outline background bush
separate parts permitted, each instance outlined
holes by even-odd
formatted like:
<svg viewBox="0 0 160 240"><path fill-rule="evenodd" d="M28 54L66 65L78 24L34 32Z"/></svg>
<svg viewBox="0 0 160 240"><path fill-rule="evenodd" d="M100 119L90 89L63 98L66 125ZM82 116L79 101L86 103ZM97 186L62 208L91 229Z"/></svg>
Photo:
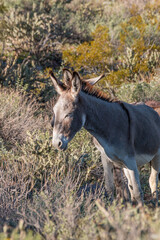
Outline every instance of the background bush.
<svg viewBox="0 0 160 240"><path fill-rule="evenodd" d="M27 2L23 0L15 1L9 1L1 2L1 19L0 23L1 27L0 33L1 45L0 43L1 53L0 61L1 67L0 82L2 86L11 86L15 88L19 87L30 93L35 94L40 101L45 102L53 97L52 88L44 71L47 67L53 67L59 76L61 69L64 65L89 75L102 73L103 72L107 74L104 83L107 82L107 88L110 89L119 87L125 82L129 82L150 81L159 66L160 46L159 37L159 21L160 1L141 1L137 3L121 1L96 1L92 0L88 1L75 0L65 1L48 0L42 1Z"/></svg>

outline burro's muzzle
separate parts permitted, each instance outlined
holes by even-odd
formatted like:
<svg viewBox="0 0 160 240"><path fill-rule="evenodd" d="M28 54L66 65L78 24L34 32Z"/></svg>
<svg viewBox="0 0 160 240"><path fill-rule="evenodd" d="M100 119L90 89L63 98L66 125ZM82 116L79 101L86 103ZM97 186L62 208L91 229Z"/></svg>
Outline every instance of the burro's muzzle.
<svg viewBox="0 0 160 240"><path fill-rule="evenodd" d="M61 150L65 151L66 150L68 145L68 141L67 138L62 135L58 137L54 137L53 135L52 142L52 143L54 147L55 148L59 150Z"/></svg>

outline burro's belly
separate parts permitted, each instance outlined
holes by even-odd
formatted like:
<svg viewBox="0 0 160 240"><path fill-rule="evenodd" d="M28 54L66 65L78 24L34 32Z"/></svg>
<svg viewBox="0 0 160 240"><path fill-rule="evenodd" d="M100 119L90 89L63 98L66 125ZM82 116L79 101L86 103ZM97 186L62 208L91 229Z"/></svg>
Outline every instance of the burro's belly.
<svg viewBox="0 0 160 240"><path fill-rule="evenodd" d="M112 163L113 163L119 167L126 168L130 168L131 164L132 166L132 161L135 161L136 159L137 166L142 166L148 163L153 160L156 156L159 158L160 158L160 147L155 153L151 154L143 154L135 153L135 155L130 156L128 153L128 148L127 150L123 147L116 146L112 145L104 144L105 145L101 145L101 146L103 150L106 154Z"/></svg>
<svg viewBox="0 0 160 240"><path fill-rule="evenodd" d="M151 161L155 156L155 155L141 154L136 154L135 157L137 165L138 166L142 166L147 163Z"/></svg>

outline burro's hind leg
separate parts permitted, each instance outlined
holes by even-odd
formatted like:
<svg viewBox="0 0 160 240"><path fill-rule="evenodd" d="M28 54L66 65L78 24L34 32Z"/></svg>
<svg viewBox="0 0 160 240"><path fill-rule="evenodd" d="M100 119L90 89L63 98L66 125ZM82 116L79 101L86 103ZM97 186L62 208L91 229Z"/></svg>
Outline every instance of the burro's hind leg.
<svg viewBox="0 0 160 240"><path fill-rule="evenodd" d="M151 172L149 180L149 184L150 186L153 199L153 200L156 206L158 203L158 175L160 171L160 149L159 151L153 159L152 158L151 165Z"/></svg>
<svg viewBox="0 0 160 240"><path fill-rule="evenodd" d="M122 168L115 166L113 168L113 173L114 181L116 192L116 197L118 201L121 199L123 199L123 202L129 201L130 199L129 191L128 186L128 182L126 177L122 169Z"/></svg>
<svg viewBox="0 0 160 240"><path fill-rule="evenodd" d="M131 199L133 203L138 202L138 204L143 205L143 195L141 187L139 178L139 174L136 162L134 158L127 160L127 168L124 168L124 172L127 178L128 182L128 187L130 192L131 198Z"/></svg>

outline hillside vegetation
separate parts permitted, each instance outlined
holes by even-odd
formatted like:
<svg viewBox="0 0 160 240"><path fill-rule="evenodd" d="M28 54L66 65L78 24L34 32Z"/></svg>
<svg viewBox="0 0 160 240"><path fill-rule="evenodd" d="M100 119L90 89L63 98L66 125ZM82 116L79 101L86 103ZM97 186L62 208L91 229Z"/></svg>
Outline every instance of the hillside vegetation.
<svg viewBox="0 0 160 240"><path fill-rule="evenodd" d="M52 132L51 123L53 106L56 94L47 73L51 67L57 76L61 79L63 67L79 71L81 76L90 77L105 73L105 78L101 80L97 87L108 93L111 98L131 102L153 100L160 101L160 1L130 0L99 1L93 0L27 0L0 0L0 7L0 159L0 240L30 240L34 239L61 240L81 240L130 239L134 240L141 239L147 240L160 239L160 209L152 204L148 182L149 174L149 166L142 167L140 177L144 193L145 205L143 210L128 203L124 204L120 199L116 200L111 204L107 198L104 186L103 170L99 153L94 147L91 136L84 130L78 133L69 145L67 151L61 152L54 149L51 144Z"/></svg>
<svg viewBox="0 0 160 240"><path fill-rule="evenodd" d="M141 0L136 2L132 1L94 1L76 0L62 1L64 0L26 1L22 0L16 1L12 1L6 0L5 2L1 1L0 8L1 15L0 28L0 37L1 41L0 46L1 51L0 64L0 82L1 86L13 87L18 89L22 89L33 94L40 100L44 102L48 101L53 95L53 91L49 81L45 72L46 69L52 67L60 76L63 66L77 70L81 73L89 76L104 73L106 74L106 78L102 81L104 89L115 98L118 89L124 84L133 83L144 83L149 84L153 77L158 72L160 56L160 27L159 23L160 7L160 1L145 1Z"/></svg>

